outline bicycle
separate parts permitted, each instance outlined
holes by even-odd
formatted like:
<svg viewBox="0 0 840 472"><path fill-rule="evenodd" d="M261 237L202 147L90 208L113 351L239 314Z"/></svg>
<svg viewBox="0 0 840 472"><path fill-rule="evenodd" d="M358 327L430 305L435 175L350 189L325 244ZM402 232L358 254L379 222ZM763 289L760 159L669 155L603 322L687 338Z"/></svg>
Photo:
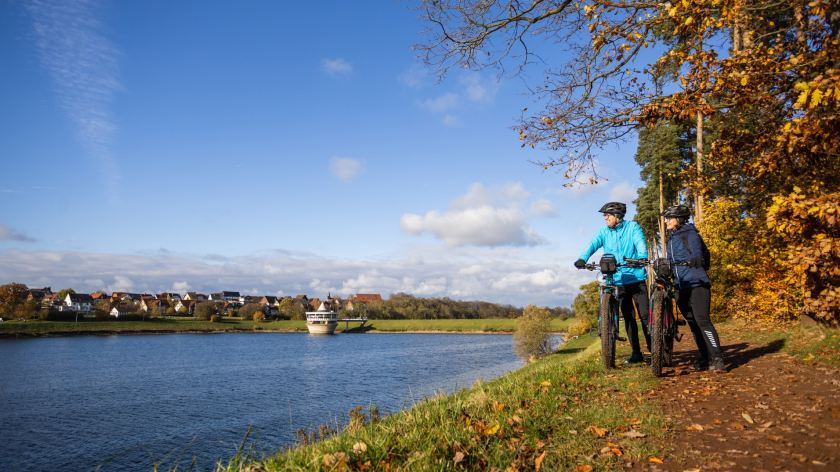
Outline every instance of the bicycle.
<svg viewBox="0 0 840 472"><path fill-rule="evenodd" d="M671 261L665 258L650 261L646 259L625 259L625 263L628 267L639 268L651 267L655 284L651 287L650 302L651 307L648 327L651 340L651 370L653 375L657 377L662 376L662 368L671 366L673 359L673 348L675 339L680 343L682 336L678 331L678 323L674 315L673 266L678 265L685 266L689 264L685 261Z"/></svg>
<svg viewBox="0 0 840 472"><path fill-rule="evenodd" d="M615 368L616 340L627 340L619 337L620 303L618 303L619 293L619 286L614 283L613 275L617 272L617 268L624 264L618 264L614 256L610 254L604 254L598 264L588 263L580 268L592 271L598 269L605 277L604 283L600 284L598 335L601 339L602 362L606 369ZM597 328L592 328L591 333Z"/></svg>

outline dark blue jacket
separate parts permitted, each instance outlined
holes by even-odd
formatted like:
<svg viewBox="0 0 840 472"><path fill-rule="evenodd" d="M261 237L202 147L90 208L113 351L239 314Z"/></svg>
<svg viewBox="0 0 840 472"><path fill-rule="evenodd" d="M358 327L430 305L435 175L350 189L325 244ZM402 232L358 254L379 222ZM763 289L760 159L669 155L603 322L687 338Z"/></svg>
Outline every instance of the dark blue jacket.
<svg viewBox="0 0 840 472"><path fill-rule="evenodd" d="M672 261L688 261L693 258L702 257L701 237L695 226L688 222L677 230L672 232L667 242L668 248L668 258ZM686 266L675 266L675 274L674 287L678 289L709 285L709 279L706 271L702 268L693 268ZM691 253L687 251L683 244L682 237L683 232L686 234Z"/></svg>

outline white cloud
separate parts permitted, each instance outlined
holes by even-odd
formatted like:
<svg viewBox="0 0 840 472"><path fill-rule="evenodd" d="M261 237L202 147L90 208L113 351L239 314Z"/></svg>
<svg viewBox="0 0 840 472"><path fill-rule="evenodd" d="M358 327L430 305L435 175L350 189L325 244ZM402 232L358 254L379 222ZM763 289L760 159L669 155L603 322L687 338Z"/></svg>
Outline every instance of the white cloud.
<svg viewBox="0 0 840 472"><path fill-rule="evenodd" d="M560 215L554 204L550 201L546 199L539 199L532 203L529 209L529 214L534 216L549 217L555 217Z"/></svg>
<svg viewBox="0 0 840 472"><path fill-rule="evenodd" d="M637 190L627 182L623 182L616 185L610 190L610 201L622 202L629 205L637 196Z"/></svg>
<svg viewBox="0 0 840 472"><path fill-rule="evenodd" d="M332 157L330 161L329 168L331 173L342 181L347 184L353 183L358 175L364 170L361 160L346 158Z"/></svg>
<svg viewBox="0 0 840 472"><path fill-rule="evenodd" d="M232 290L258 295L273 294L307 294L312 297L325 297L328 293L345 297L352 293L379 293L386 297L391 293L404 292L423 296L488 301L523 306L529 303L553 306L570 304L582 284L592 280L592 274L574 270L570 260L552 253L533 255L531 250L512 247L487 248L435 246L410 248L398 255L386 256L373 261L337 259L314 256L292 256L285 252L255 256L232 256L226 264L209 263L202 256L174 253L163 255L154 253L125 255L42 251L0 250L0 280L13 280L33 286L72 287L81 293L101 289L152 293L198 291L205 293ZM310 288L313 274L318 274L318 283ZM270 267L284 267L283 271L271 271ZM114 281L108 288L103 281Z"/></svg>
<svg viewBox="0 0 840 472"><path fill-rule="evenodd" d="M11 241L32 242L36 241L36 240L23 233L7 227L0 223L0 241Z"/></svg>
<svg viewBox="0 0 840 472"><path fill-rule="evenodd" d="M353 72L353 68L350 63L342 58L332 60L324 58L321 62L321 69L328 74L334 77L341 75L347 75Z"/></svg>
<svg viewBox="0 0 840 472"><path fill-rule="evenodd" d="M400 222L401 230L410 235L419 235L427 231L451 246L469 245L490 247L503 245L524 246L533 246L546 242L527 223L527 219L521 208L522 200L530 195L519 183L487 187L477 183L472 185L467 194L452 201L449 206L449 211L441 212L435 210L427 212L425 216L409 213L402 215Z"/></svg>
<svg viewBox="0 0 840 472"><path fill-rule="evenodd" d="M466 97L472 101L484 103L492 103L498 90L499 86L498 81L483 78L479 73L472 73L470 74L461 76L459 79L460 84L464 87Z"/></svg>
<svg viewBox="0 0 840 472"><path fill-rule="evenodd" d="M443 119L443 123L448 126L454 127L461 126L462 124L461 120L456 116L451 115L447 114L448 115L445 115Z"/></svg>
<svg viewBox="0 0 840 472"><path fill-rule="evenodd" d="M103 172L110 198L116 201L120 173L110 151L111 141L117 126L110 109L114 93L122 89L117 76L117 58L121 52L101 34L104 29L97 16L98 2L68 2L60 0L45 0L28 3L41 64L50 74L62 107L75 127L76 136L85 147L88 154L96 160L99 167Z"/></svg>
<svg viewBox="0 0 840 472"><path fill-rule="evenodd" d="M117 291L128 292L132 290L135 286L134 282L129 278L125 276L119 275L114 276L115 282L107 287L107 290L112 292Z"/></svg>
<svg viewBox="0 0 840 472"><path fill-rule="evenodd" d="M420 106L435 113L442 113L458 107L460 103L460 95L453 93L447 93L434 99L427 99L419 103Z"/></svg>
<svg viewBox="0 0 840 472"><path fill-rule="evenodd" d="M190 291L192 287L188 282L184 281L182 282L176 282L172 284L172 289L167 291L169 291L179 293Z"/></svg>
<svg viewBox="0 0 840 472"><path fill-rule="evenodd" d="M432 80L427 70L423 67L417 64L414 64L404 73L398 76L398 81L402 84L414 88L420 88L431 84Z"/></svg>

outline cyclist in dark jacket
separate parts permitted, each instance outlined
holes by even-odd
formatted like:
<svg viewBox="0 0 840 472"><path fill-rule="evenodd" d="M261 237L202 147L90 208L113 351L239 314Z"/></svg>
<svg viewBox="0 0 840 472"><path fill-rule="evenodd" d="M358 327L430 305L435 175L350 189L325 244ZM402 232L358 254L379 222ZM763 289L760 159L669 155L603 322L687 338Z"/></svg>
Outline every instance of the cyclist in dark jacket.
<svg viewBox="0 0 840 472"><path fill-rule="evenodd" d="M718 373L725 373L726 369L722 359L719 336L710 318L711 289L709 278L704 267L703 250L702 238L694 225L688 222L691 213L687 207L680 205L667 207L660 216L665 217L666 227L670 233L667 243L668 258L672 261L688 261L688 266L675 266L674 288L678 307L688 323L700 354L700 361L691 366L692 370L713 370Z"/></svg>

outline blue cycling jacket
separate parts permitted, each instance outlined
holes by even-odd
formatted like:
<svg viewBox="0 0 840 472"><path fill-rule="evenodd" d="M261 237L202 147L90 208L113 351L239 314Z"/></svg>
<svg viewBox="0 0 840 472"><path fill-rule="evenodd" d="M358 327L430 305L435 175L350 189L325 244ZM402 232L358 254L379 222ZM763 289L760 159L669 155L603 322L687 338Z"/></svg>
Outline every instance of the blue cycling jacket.
<svg viewBox="0 0 840 472"><path fill-rule="evenodd" d="M644 259L648 258L646 243L642 229L635 221L623 221L614 228L607 226L602 227L591 240L587 249L578 258L587 261L594 252L603 247L605 254L612 254L616 259L618 263L622 263L625 258ZM644 268L635 269L626 267L619 267L613 278L616 285L622 285L646 281L646 272Z"/></svg>

